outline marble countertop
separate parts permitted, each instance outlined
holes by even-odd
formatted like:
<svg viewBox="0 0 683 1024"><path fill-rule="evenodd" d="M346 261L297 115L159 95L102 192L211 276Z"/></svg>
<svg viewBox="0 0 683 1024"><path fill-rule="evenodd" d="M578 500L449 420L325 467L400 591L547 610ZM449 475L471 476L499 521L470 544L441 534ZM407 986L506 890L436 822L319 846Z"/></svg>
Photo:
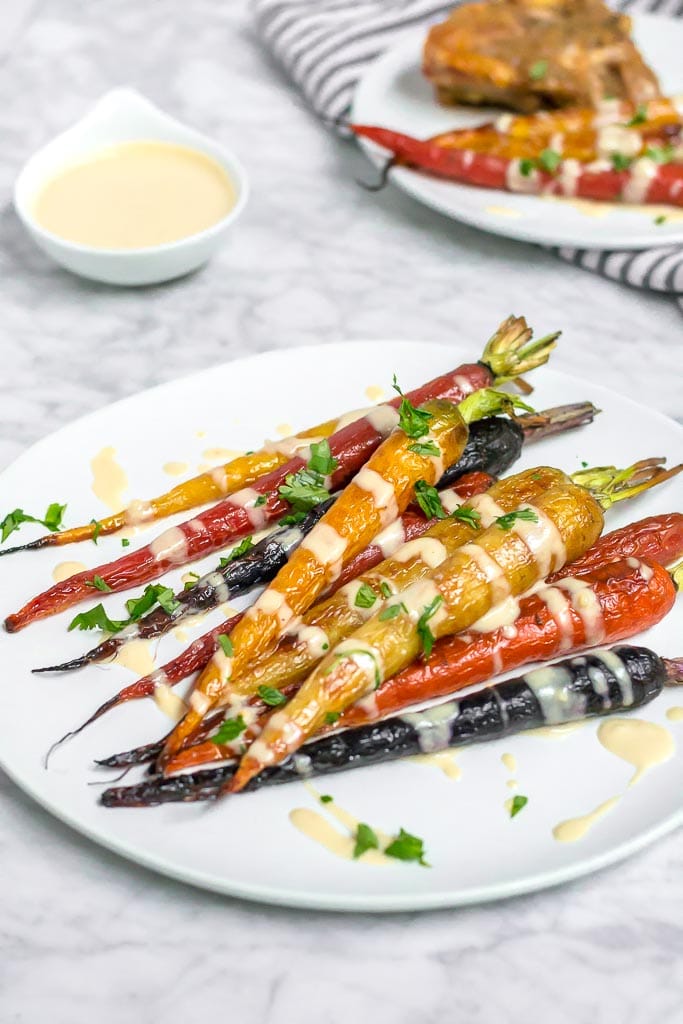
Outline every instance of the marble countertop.
<svg viewBox="0 0 683 1024"><path fill-rule="evenodd" d="M360 154L316 125L254 42L243 0L148 3L114 0L105 5L69 0L34 4L24 0L24 16L11 15L11 38L1 59L0 186L5 203L0 213L0 467L54 428L123 395L248 352L349 338L470 339L474 350L508 312L524 313L539 332L564 328L555 368L610 385L681 420L681 315L668 300L618 286L559 262L546 252L458 227L391 189L372 196L358 188L353 178L370 173ZM241 903L174 883L101 850L45 813L2 776L0 783L0 1019L4 1022L67 1024L196 1019L205 1011L255 1024L314 1024L322 1014L329 1024L371 1020L378 1024L456 1020L479 1024L540 1020L552 1024L678 1024L683 1000L683 834L674 834L627 862L559 890L466 910L379 917L304 913ZM198 275L148 290L116 290L75 279L48 262L26 238L7 202L17 169L34 148L78 117L102 92L118 84L132 84L173 113L235 147L250 171L253 196L228 248Z"/></svg>

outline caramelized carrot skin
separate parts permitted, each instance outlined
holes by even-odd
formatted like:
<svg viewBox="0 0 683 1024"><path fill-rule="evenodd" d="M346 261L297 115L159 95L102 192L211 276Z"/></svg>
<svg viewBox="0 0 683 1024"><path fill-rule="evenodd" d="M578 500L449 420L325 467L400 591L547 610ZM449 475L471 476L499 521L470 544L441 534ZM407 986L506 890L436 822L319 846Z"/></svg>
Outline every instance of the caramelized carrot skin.
<svg viewBox="0 0 683 1024"><path fill-rule="evenodd" d="M57 613L80 602L92 599L94 591L89 585L96 574L115 592L139 586L159 577L171 567L188 563L225 546L255 529L245 509L228 498L198 515L180 528L185 534L185 551L182 558L156 559L149 544L112 562L74 575L43 592L4 620L7 632L15 632L35 621ZM329 441L331 453L340 462L332 478L333 490L343 485L362 467L384 438L366 418L353 422L332 435ZM412 403L418 405L434 398L441 398L456 404L470 393L489 385L494 380L490 369L483 364L466 364L429 382L408 395ZM301 458L294 458L253 483L253 490L270 497L262 508L264 523L278 519L288 511L290 506L278 496L277 491L290 473L295 473L306 465ZM397 407L400 402L399 397L386 404Z"/></svg>
<svg viewBox="0 0 683 1024"><path fill-rule="evenodd" d="M587 552L559 573L548 578L548 583L567 575L576 575L592 571L602 565L630 557L653 560L664 566L671 565L683 555L683 513L668 513L649 517L610 532L601 537Z"/></svg>
<svg viewBox="0 0 683 1024"><path fill-rule="evenodd" d="M432 139L422 140L374 126L350 125L351 130L357 135L366 138L387 149L394 155L396 163L420 169L436 176L480 187L534 194L564 195L561 163L554 174L537 167L533 178L527 177L523 188L511 189L508 183L508 173L518 161L496 154L472 150L449 148ZM600 201L620 201L632 177L632 170L618 171L614 169L595 170L585 163L576 177L572 176L571 196ZM683 206L683 164L657 164L639 202L660 203Z"/></svg>
<svg viewBox="0 0 683 1024"><path fill-rule="evenodd" d="M384 683L375 694L376 710L369 711L358 705L348 708L342 715L337 727L350 727L390 715L422 701L447 695L496 675L532 662L543 661L587 647L584 622L576 611L571 609L573 636L570 649L562 644L566 639L543 600L536 594L521 602L521 615L515 623L516 634L509 638L502 629L474 636L458 635L438 641L428 662L419 661ZM665 616L674 604L676 589L667 571L657 562L645 562L653 574L647 581L638 569L622 561L597 568L581 578L590 584L598 599L604 625L604 638L599 642L610 644L632 636L653 626ZM563 575L572 575L569 567Z"/></svg>

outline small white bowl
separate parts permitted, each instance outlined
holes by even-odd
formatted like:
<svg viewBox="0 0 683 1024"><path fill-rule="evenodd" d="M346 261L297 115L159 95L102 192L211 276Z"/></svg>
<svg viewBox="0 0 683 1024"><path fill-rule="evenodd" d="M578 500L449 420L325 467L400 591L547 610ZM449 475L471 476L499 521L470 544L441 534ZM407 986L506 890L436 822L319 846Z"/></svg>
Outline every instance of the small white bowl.
<svg viewBox="0 0 683 1024"><path fill-rule="evenodd" d="M228 230L242 211L248 196L248 185L245 171L235 156L216 142L166 114L133 89L118 88L108 93L79 121L35 153L23 167L15 183L14 204L18 215L37 245L49 256L72 272L87 278L115 285L149 285L173 279L195 270L206 262L223 243ZM135 140L160 141L187 146L210 156L221 166L235 189L235 204L226 216L206 230L171 243L146 248L128 249L107 249L70 242L41 227L36 221L33 212L33 204L42 187L62 169L104 147Z"/></svg>

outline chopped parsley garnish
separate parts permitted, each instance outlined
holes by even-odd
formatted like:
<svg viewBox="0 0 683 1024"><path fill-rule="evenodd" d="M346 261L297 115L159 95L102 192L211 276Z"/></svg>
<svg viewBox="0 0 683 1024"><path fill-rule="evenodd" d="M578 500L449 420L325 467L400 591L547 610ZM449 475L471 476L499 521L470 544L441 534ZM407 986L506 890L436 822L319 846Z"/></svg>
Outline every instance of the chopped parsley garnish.
<svg viewBox="0 0 683 1024"><path fill-rule="evenodd" d="M519 170L523 177L529 177L532 173L535 167L535 164L533 160L528 158L522 158L519 163Z"/></svg>
<svg viewBox="0 0 683 1024"><path fill-rule="evenodd" d="M12 533L19 530L22 523L37 523L43 525L51 532L59 532L65 510L67 506L52 502L48 507L43 519L32 516L24 512L20 507L7 514L0 523L0 542L4 542Z"/></svg>
<svg viewBox="0 0 683 1024"><path fill-rule="evenodd" d="M432 418L432 414L417 408L407 399L398 384L394 373L392 387L401 397L401 402L399 406L399 426L408 437L418 439L429 432L429 422Z"/></svg>
<svg viewBox="0 0 683 1024"><path fill-rule="evenodd" d="M265 685L258 686L258 694L265 704L271 707L276 707L286 702L287 698L281 691L276 688Z"/></svg>
<svg viewBox="0 0 683 1024"><path fill-rule="evenodd" d="M548 67L548 60L542 59L533 63L529 69L529 78L535 81L543 79L547 73Z"/></svg>
<svg viewBox="0 0 683 1024"><path fill-rule="evenodd" d="M385 855L390 857L409 862L416 862L423 866L428 867L430 866L423 857L425 853L423 840L407 832L401 827L398 837L394 838L384 851Z"/></svg>
<svg viewBox="0 0 683 1024"><path fill-rule="evenodd" d="M562 160L561 154L550 148L545 148L538 157L538 163L539 167L551 174L555 172Z"/></svg>
<svg viewBox="0 0 683 1024"><path fill-rule="evenodd" d="M510 806L510 817L513 818L528 804L528 797L519 794L514 796Z"/></svg>
<svg viewBox="0 0 683 1024"><path fill-rule="evenodd" d="M121 541L121 546L125 548L129 546L131 541L127 538L122 538ZM93 540L95 540L95 538L93 535Z"/></svg>
<svg viewBox="0 0 683 1024"><path fill-rule="evenodd" d="M85 630L98 629L110 633L117 633L127 624L125 620L123 621L113 620L108 617L103 605L100 603L88 611L80 613L72 620L68 627L68 631L75 629Z"/></svg>
<svg viewBox="0 0 683 1024"><path fill-rule="evenodd" d="M279 495L290 504L295 512L307 511L329 498L329 492L326 487L324 477L316 471L307 468L300 470L294 474L288 474L285 479L285 483L279 487Z"/></svg>
<svg viewBox="0 0 683 1024"><path fill-rule="evenodd" d="M321 803L326 804L333 802L333 798L331 795L327 794L321 794L319 799Z"/></svg>
<svg viewBox="0 0 683 1024"><path fill-rule="evenodd" d="M538 522L538 515L531 509L519 509L496 518L495 522L503 531L509 531L513 526L516 521L521 520L534 522Z"/></svg>
<svg viewBox="0 0 683 1024"><path fill-rule="evenodd" d="M353 854L353 858L356 859L363 855L367 850L379 848L379 841L377 835L369 825L363 823L359 823L356 834Z"/></svg>
<svg viewBox="0 0 683 1024"><path fill-rule="evenodd" d="M311 444L311 455L308 461L308 468L324 476L331 475L338 466L338 460L331 455L329 443L326 439L319 442Z"/></svg>
<svg viewBox="0 0 683 1024"><path fill-rule="evenodd" d="M659 164L664 164L672 162L675 156L675 148L670 144L666 144L662 146L649 146L644 150L644 155Z"/></svg>
<svg viewBox="0 0 683 1024"><path fill-rule="evenodd" d="M335 724L340 718L340 713L336 712L328 711L325 715L325 723L329 725Z"/></svg>
<svg viewBox="0 0 683 1024"><path fill-rule="evenodd" d="M636 108L636 110L632 117L626 122L626 127L635 127L644 124L647 120L647 107L643 104L639 104Z"/></svg>
<svg viewBox="0 0 683 1024"><path fill-rule="evenodd" d="M428 441L426 442L417 442L408 446L409 451L413 452L421 456L432 457L438 457L442 454L440 448L432 441Z"/></svg>
<svg viewBox="0 0 683 1024"><path fill-rule="evenodd" d="M133 598L126 601L126 606L131 622L137 621L158 603L168 614L172 614L179 606L179 602L175 598L172 588L156 585L147 585L142 595L138 598Z"/></svg>
<svg viewBox="0 0 683 1024"><path fill-rule="evenodd" d="M188 573L187 575L188 577L184 584L184 590L186 591L192 589L200 579L199 575L195 573Z"/></svg>
<svg viewBox="0 0 683 1024"><path fill-rule="evenodd" d="M666 215L658 215L658 216L654 218L654 222L657 226L658 225L664 224L667 220L667 219Z"/></svg>
<svg viewBox="0 0 683 1024"><path fill-rule="evenodd" d="M268 499L268 495L262 494L256 499L254 503L254 507L260 507L266 504Z"/></svg>
<svg viewBox="0 0 683 1024"><path fill-rule="evenodd" d="M475 529L479 529L481 525L481 514L475 509L464 506L457 508L451 513L451 518L460 520Z"/></svg>
<svg viewBox="0 0 683 1024"><path fill-rule="evenodd" d="M428 623L445 599L438 593L434 598L424 609L417 623L417 632L421 642L424 654L425 660L430 658L435 641L435 638Z"/></svg>
<svg viewBox="0 0 683 1024"><path fill-rule="evenodd" d="M439 519L446 518L447 514L443 507L439 494L435 487L429 484L423 479L416 481L415 488L415 497L418 504L426 516L429 518L435 517Z"/></svg>
<svg viewBox="0 0 683 1024"><path fill-rule="evenodd" d="M625 171L631 166L632 158L624 154L617 152L612 153L610 158L612 163L613 168L617 171Z"/></svg>
<svg viewBox="0 0 683 1024"><path fill-rule="evenodd" d="M102 592L111 592L112 588L103 580L101 576L95 575L91 581L86 581L85 585Z"/></svg>
<svg viewBox="0 0 683 1024"><path fill-rule="evenodd" d="M102 523L92 518L90 522L94 526L94 530L91 538L94 544L97 545L100 534L102 530ZM130 542L124 545L122 539L122 545L127 547Z"/></svg>
<svg viewBox="0 0 683 1024"><path fill-rule="evenodd" d="M581 464L582 468L587 468L589 464L586 460L581 460Z"/></svg>
<svg viewBox="0 0 683 1024"><path fill-rule="evenodd" d="M230 743L238 737L247 729L247 725L241 714L236 717L227 719L222 723L214 736L210 738L212 743L220 745L226 743Z"/></svg>
<svg viewBox="0 0 683 1024"><path fill-rule="evenodd" d="M298 525L300 523L305 519L308 513L302 510L302 511L292 513L282 518L279 523L280 526Z"/></svg>
<svg viewBox="0 0 683 1024"><path fill-rule="evenodd" d="M377 601L377 596L372 589L367 583L363 583L357 592L354 602L355 606L366 609L371 607Z"/></svg>
<svg viewBox="0 0 683 1024"><path fill-rule="evenodd" d="M226 556L221 557L219 563L220 568L223 568L236 559L249 552L253 546L253 541L251 536L247 536Z"/></svg>
<svg viewBox="0 0 683 1024"><path fill-rule="evenodd" d="M386 599L392 596L393 592L392 588L386 581L382 580L380 583L380 589L382 596Z"/></svg>
<svg viewBox="0 0 683 1024"><path fill-rule="evenodd" d="M233 654L233 645L231 640L229 636L225 634L218 635L218 640L222 650L226 657L231 657Z"/></svg>
<svg viewBox="0 0 683 1024"><path fill-rule="evenodd" d="M397 617L402 612L407 613L408 610L403 602L386 606L379 614L379 621L383 621L390 620Z"/></svg>

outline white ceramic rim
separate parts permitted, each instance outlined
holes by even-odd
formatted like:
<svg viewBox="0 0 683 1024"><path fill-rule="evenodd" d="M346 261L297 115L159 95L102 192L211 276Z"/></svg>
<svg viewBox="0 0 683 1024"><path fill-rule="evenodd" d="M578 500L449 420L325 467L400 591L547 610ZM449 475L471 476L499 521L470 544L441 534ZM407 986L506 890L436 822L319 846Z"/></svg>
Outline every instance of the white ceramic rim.
<svg viewBox="0 0 683 1024"><path fill-rule="evenodd" d="M32 785L16 774L4 762L0 751L0 766L16 785L52 815L99 845L137 864L173 879L225 895L262 903L310 910L375 913L441 909L495 901L549 888L592 873L628 857L683 825L683 808L662 820L659 824L603 853L550 871L540 872L515 880L483 887L435 893L414 893L366 896L340 895L333 893L311 895L307 892L240 883L232 884L191 868L178 868L161 857L148 855L124 842L84 825L77 816L54 806ZM198 382L221 369L241 364L266 362L275 349L245 357L162 384L110 404L109 408L125 410L126 404L138 399L141 393L156 394L173 389L180 380ZM328 351L336 349L347 353L350 346L366 347L370 344L415 345L415 341L398 342L393 339L375 339L371 341L358 339L350 342L338 342L323 346ZM620 402L631 405L636 413L643 406L633 400L601 385L591 383L592 388L610 396L618 395ZM42 438L9 464L14 467L33 455L48 438ZM657 410L648 410L648 414L679 430L683 443L683 427ZM553 370L545 371L580 387L586 384L581 378ZM287 350L299 354L320 349L320 345L307 345ZM98 416L99 410L80 418L78 422L85 423ZM52 441L71 425L67 424L47 437Z"/></svg>

